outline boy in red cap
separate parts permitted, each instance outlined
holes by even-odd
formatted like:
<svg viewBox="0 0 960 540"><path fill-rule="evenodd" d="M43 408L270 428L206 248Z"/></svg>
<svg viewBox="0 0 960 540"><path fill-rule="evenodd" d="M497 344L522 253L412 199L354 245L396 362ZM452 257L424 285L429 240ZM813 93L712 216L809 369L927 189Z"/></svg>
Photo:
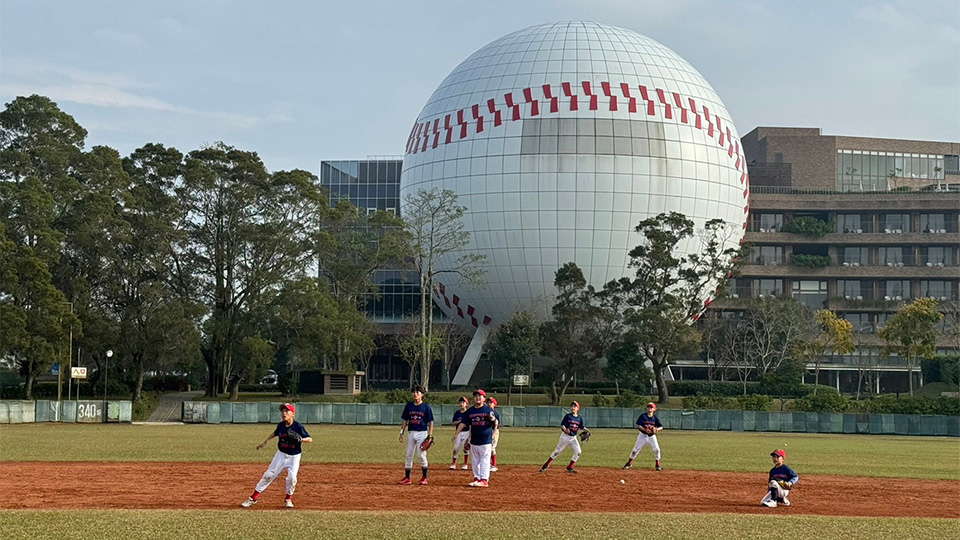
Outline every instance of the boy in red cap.
<svg viewBox="0 0 960 540"><path fill-rule="evenodd" d="M655 471L662 471L660 460L661 453L656 434L664 428L655 413L657 407L655 403L651 402L646 405L646 413L640 415L636 423L636 428L640 431L635 446L629 456L628 460L622 468L626 470L631 468L634 460L647 443L651 446L655 459Z"/></svg>
<svg viewBox="0 0 960 540"><path fill-rule="evenodd" d="M467 485L471 487L481 487L485 488L489 486L491 451L493 432L497 427L498 421L492 409L485 404L486 394L481 388L473 392L474 406L467 411L467 424L458 425L457 432L469 429L470 433L468 441L470 455L474 476L474 480Z"/></svg>
<svg viewBox="0 0 960 540"><path fill-rule="evenodd" d="M499 414L496 410L496 406L498 405L496 398L490 396L488 403L490 408L492 409L497 420L497 426L494 430L491 450L492 451L490 472L494 472L498 471L497 462L497 449L500 432L500 423L501 419Z"/></svg>
<svg viewBox="0 0 960 540"><path fill-rule="evenodd" d="M249 507L257 503L260 495L284 469L287 469L285 507L294 508L292 498L296 485L302 449L300 444L314 442L303 426L294 420L296 407L288 402L279 406L282 420L264 442L258 445L255 449L260 450L268 444L271 439L278 437L278 449L270 465L258 483L252 495L240 505L244 508Z"/></svg>
<svg viewBox="0 0 960 540"><path fill-rule="evenodd" d="M770 453L774 466L769 473L768 488L768 494L761 500L761 504L767 507L775 507L779 504L785 506L790 506L790 501L786 498L792 487L799 479L797 474L788 466L784 464L785 456L785 451L778 449Z"/></svg>
<svg viewBox="0 0 960 540"><path fill-rule="evenodd" d="M578 432L586 428L583 420L578 414L580 407L579 402L573 401L570 407L570 413L564 416L561 422L562 433L557 446L548 459L541 467L540 471L542 474L567 446L571 446L573 450L573 454L570 462L566 469L566 473L577 474L578 471L574 468L581 454L581 448L577 436Z"/></svg>
<svg viewBox="0 0 960 540"><path fill-rule="evenodd" d="M449 468L452 470L457 470L457 464L458 454L462 453L463 457L463 462L462 469L467 471L468 467L469 454L465 447L469 434L469 421L467 415L469 403L466 397L460 396L459 401L460 410L454 412L453 419L453 426L455 430L453 437L453 447L452 462ZM462 423L463 429L458 428Z"/></svg>

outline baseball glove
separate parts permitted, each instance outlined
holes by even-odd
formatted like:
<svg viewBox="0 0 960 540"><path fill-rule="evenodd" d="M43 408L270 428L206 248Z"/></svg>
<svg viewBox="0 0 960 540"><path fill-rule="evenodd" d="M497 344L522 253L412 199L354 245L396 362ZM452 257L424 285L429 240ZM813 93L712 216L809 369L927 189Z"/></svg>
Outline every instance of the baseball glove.
<svg viewBox="0 0 960 540"><path fill-rule="evenodd" d="M433 436L429 436L421 443L420 447L421 451L427 451L432 445L434 441L434 440Z"/></svg>
<svg viewBox="0 0 960 540"><path fill-rule="evenodd" d="M657 433L656 428L656 427L652 425L647 425L644 432L649 436L653 436Z"/></svg>
<svg viewBox="0 0 960 540"><path fill-rule="evenodd" d="M581 442L587 442L591 436L591 432L586 429L584 429L580 431L580 436Z"/></svg>
<svg viewBox="0 0 960 540"><path fill-rule="evenodd" d="M302 440L302 436L298 433L292 430L288 430L286 434L286 438L291 441L296 442L301 442Z"/></svg>
<svg viewBox="0 0 960 540"><path fill-rule="evenodd" d="M463 451L465 452L469 452L471 447L471 445L469 441L465 441L463 445Z"/></svg>
<svg viewBox="0 0 960 540"><path fill-rule="evenodd" d="M793 484L787 481L783 480L776 481L780 487L785 490L791 490L793 486Z"/></svg>

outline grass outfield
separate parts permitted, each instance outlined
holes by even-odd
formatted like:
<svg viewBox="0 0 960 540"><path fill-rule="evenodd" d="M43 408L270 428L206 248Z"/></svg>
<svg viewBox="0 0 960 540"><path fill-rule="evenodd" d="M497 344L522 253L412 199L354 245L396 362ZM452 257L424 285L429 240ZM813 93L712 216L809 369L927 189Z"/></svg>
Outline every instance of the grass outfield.
<svg viewBox="0 0 960 540"><path fill-rule="evenodd" d="M466 521L470 515L463 513L270 511L266 512L218 511L19 511L0 511L0 527L6 539L59 538L95 539L160 538L345 538L449 538L472 534L488 539L513 538L539 538L558 539L655 537L659 539L699 538L704 539L767 539L894 538L901 540L916 538L957 538L957 520L937 519L850 518L806 516L770 516L718 514L658 514L522 513L502 512L473 524Z"/></svg>
<svg viewBox="0 0 960 540"><path fill-rule="evenodd" d="M683 431L665 431L660 437L664 467L675 469L765 473L770 467L769 452L775 448L785 448L789 464L800 474L819 474L960 480L960 464L957 438L821 434ZM227 462L267 462L273 456L273 446L258 452L253 448L273 430L269 424L239 425L203 425L45 424L3 425L0 429L0 461L204 461ZM317 442L305 448L303 462L400 463L405 447L397 441L397 426L350 426L322 424L306 426ZM498 453L502 464L541 464L558 440L559 430L548 428L505 428L502 434ZM581 467L620 467L636 440L635 431L624 429L595 429L593 438L585 444ZM435 463L446 463L451 449L452 428L442 427L436 430L438 445L430 453ZM652 451L645 449L636 462L641 467L652 465Z"/></svg>

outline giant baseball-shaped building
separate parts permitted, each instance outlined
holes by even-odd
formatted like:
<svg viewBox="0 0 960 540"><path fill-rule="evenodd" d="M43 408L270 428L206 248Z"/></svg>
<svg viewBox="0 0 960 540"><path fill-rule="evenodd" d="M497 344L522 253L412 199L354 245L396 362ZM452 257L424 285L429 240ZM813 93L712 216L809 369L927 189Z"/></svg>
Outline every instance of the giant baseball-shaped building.
<svg viewBox="0 0 960 540"><path fill-rule="evenodd" d="M664 45L631 31L598 23L562 22L526 28L491 42L466 59L446 77L424 106L409 135L403 162L401 197L421 189L452 189L467 209L463 224L471 234L469 250L486 255L484 286L475 289L448 277L433 292L436 301L451 317L478 329L453 383L467 385L489 331L520 309L548 316L554 294L554 272L566 262L575 262L595 287L628 274L628 252L642 240L632 229L643 219L678 210L699 225L718 217L740 231L728 240L734 246L740 241L748 210L748 177L736 127L716 92L692 66ZM700 249L693 241L682 250Z"/></svg>

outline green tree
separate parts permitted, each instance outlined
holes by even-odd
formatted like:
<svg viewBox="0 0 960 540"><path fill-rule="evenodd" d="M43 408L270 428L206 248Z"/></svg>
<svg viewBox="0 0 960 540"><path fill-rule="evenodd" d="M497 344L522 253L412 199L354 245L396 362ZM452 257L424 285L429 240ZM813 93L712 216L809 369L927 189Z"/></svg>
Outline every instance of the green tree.
<svg viewBox="0 0 960 540"><path fill-rule="evenodd" d="M600 309L596 304L596 292L593 287L587 285L583 272L575 263L570 262L563 265L556 273L554 283L559 293L552 308L552 319L541 324L539 334L544 353L555 361L550 389L551 403L558 406L562 401L566 391L577 373L586 373L594 370L605 349L596 331Z"/></svg>
<svg viewBox="0 0 960 540"><path fill-rule="evenodd" d="M503 370L511 383L508 388L512 391L512 376L520 374L530 374L532 370L532 358L540 351L538 328L533 318L528 312L521 311L516 313L506 322L499 326L486 345L488 357L495 366Z"/></svg>
<svg viewBox="0 0 960 540"><path fill-rule="evenodd" d="M41 258L36 256L31 247L17 244L6 237L4 224L0 221L0 356L8 356L13 358L25 380L24 399L32 400L36 377L48 369L50 365L60 357L59 351L66 346L67 333L71 325L78 326L65 298L52 284L50 274Z"/></svg>
<svg viewBox="0 0 960 540"><path fill-rule="evenodd" d="M605 377L609 380L614 380L618 389L622 386L637 391L646 391L653 379L653 372L644 364L644 358L640 352L640 344L637 337L628 332L610 348L606 355L607 364L604 370Z"/></svg>
<svg viewBox="0 0 960 540"><path fill-rule="evenodd" d="M639 222L636 231L644 237L644 242L630 251L631 267L636 268L635 279L625 282L623 291L627 298L626 323L637 340L641 355L652 364L657 386L659 404L667 404L669 397L666 381L666 370L678 357L697 354L700 344L700 334L690 325L704 311L704 299L713 297L725 284L734 266L738 250L723 247L733 232L721 219L708 221L695 239L694 223L681 213L672 212ZM700 249L695 253L684 255L678 251L678 246L699 241Z"/></svg>
<svg viewBox="0 0 960 540"><path fill-rule="evenodd" d="M777 368L760 376L761 388L764 393L776 397L780 400L780 410L784 410L786 402L789 398L798 395L803 385L804 364L798 358L789 358L778 365Z"/></svg>
<svg viewBox="0 0 960 540"><path fill-rule="evenodd" d="M458 204L456 193L451 190L435 189L429 190L419 190L406 196L403 203L402 215L411 245L410 259L420 282L420 307L418 334L420 338L416 342L420 347L418 360L421 370L420 383L425 392L429 392L429 371L433 362L441 357L431 349L439 342L434 339L432 309L432 296L436 282L446 275L457 276L460 282L468 285L480 283L484 272L481 266L486 255L465 251L470 241L470 233L464 229L462 218L467 208Z"/></svg>
<svg viewBox="0 0 960 540"><path fill-rule="evenodd" d="M818 310L814 316L814 327L811 332L812 338L800 344L800 354L815 364L815 384L813 392L815 396L819 385L819 375L821 363L827 355L844 355L852 353L855 349L855 345L853 341L853 326L849 321L837 317L835 312L828 310Z"/></svg>
<svg viewBox="0 0 960 540"><path fill-rule="evenodd" d="M257 300L257 296L277 288L286 280L303 275L312 256L313 235L318 228L318 214L322 199L315 176L305 171L282 171L269 174L255 153L238 150L221 143L192 152L186 157L182 182L175 191L182 207L184 239L177 244L173 255L175 288L184 299L198 302L207 307L208 316L204 323L203 358L208 368L207 396L215 396L222 390L231 371L231 345L243 336L240 324L245 309Z"/></svg>
<svg viewBox="0 0 960 540"><path fill-rule="evenodd" d="M882 349L884 355L896 354L906 361L908 369L908 374L910 394L914 393L913 373L918 363L920 358L930 359L935 355L937 346L937 325L943 320L943 315L937 310L938 302L932 298L920 298L898 310L887 322L886 326L878 332L879 337L887 343Z"/></svg>

